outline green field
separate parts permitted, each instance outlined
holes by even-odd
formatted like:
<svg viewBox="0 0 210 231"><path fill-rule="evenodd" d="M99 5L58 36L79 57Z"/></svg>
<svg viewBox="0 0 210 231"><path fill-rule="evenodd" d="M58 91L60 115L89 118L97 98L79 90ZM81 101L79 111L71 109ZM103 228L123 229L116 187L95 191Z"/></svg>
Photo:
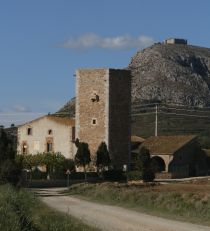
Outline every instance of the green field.
<svg viewBox="0 0 210 231"><path fill-rule="evenodd" d="M178 107L167 106L158 106L158 135L177 135L194 134L199 136L201 144L205 148L210 148L210 109L198 109ZM149 107L144 108L140 107L133 108L132 115L132 134L140 136L146 138L154 135L155 131L155 106Z"/></svg>
<svg viewBox="0 0 210 231"><path fill-rule="evenodd" d="M81 221L64 214L56 212L53 210L47 207L36 198L35 199L34 194L27 191L23 189L16 189L8 185L3 185L5 186L0 186L0 230L3 231L71 231L95 231L99 230L85 225Z"/></svg>

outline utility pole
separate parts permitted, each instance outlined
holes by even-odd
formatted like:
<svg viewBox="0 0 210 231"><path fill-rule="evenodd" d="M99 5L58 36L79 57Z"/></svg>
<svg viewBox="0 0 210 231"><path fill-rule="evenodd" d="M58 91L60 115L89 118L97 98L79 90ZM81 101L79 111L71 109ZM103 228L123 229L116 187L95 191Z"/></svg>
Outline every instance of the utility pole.
<svg viewBox="0 0 210 231"><path fill-rule="evenodd" d="M158 120L158 115L157 117L158 109L156 104L155 108L156 112L155 110L155 137L157 137L158 133L158 128L157 124Z"/></svg>

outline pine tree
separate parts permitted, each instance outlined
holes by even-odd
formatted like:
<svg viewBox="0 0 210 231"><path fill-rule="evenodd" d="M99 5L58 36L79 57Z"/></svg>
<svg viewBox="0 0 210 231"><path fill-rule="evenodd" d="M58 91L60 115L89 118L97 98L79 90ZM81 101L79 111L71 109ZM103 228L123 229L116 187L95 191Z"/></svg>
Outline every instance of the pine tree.
<svg viewBox="0 0 210 231"><path fill-rule="evenodd" d="M80 142L78 143L78 147L75 157L75 164L78 166L82 166L84 170L85 178L85 182L87 179L86 169L86 165L88 165L91 161L90 152L88 144L84 142Z"/></svg>
<svg viewBox="0 0 210 231"><path fill-rule="evenodd" d="M154 173L152 169L151 162L150 154L149 150L144 147L143 146L140 150L139 155L137 157L137 167L140 172L141 172L142 178L144 182L153 181L155 177Z"/></svg>
<svg viewBox="0 0 210 231"><path fill-rule="evenodd" d="M107 168L110 165L111 161L109 153L107 146L105 142L101 142L101 144L100 144L96 153L97 161L96 159L96 164L97 168L102 170L103 173L104 171L106 166Z"/></svg>

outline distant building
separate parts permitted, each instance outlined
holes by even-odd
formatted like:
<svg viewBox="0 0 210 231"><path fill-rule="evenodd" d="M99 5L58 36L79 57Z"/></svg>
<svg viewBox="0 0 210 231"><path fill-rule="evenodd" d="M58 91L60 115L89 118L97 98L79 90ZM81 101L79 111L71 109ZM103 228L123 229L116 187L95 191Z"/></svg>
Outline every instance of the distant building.
<svg viewBox="0 0 210 231"><path fill-rule="evenodd" d="M147 139L142 143L140 147L144 147L148 149L150 153L152 159L157 166L157 172L167 173L169 174L162 174L163 178L167 177L170 178L179 178L191 176L202 175L206 174L207 167L205 162L206 158L201 149L197 141L197 137L193 135L178 135L176 136L163 136L151 137ZM139 148L131 152L135 153L139 152ZM160 173L157 177L161 177Z"/></svg>
<svg viewBox="0 0 210 231"><path fill-rule="evenodd" d="M67 158L74 158L75 152L75 147L74 143L75 137L75 120L70 118L62 118L50 115L47 115L34 120L18 127L18 133L17 137L18 141L17 150L18 154L34 154L46 152L59 152Z"/></svg>
<svg viewBox="0 0 210 231"><path fill-rule="evenodd" d="M122 168L123 165L127 165L129 161L130 145L130 128L131 124L130 120L131 94L131 78L130 71L126 70L112 69L81 69L76 72L76 137L81 141L88 142L90 149L93 162L96 158L95 154L101 142L105 142L107 144L110 154L113 166L117 168Z"/></svg>
<svg viewBox="0 0 210 231"><path fill-rule="evenodd" d="M169 38L165 40L164 39L164 44L183 44L187 45L187 40L186 39L174 38Z"/></svg>

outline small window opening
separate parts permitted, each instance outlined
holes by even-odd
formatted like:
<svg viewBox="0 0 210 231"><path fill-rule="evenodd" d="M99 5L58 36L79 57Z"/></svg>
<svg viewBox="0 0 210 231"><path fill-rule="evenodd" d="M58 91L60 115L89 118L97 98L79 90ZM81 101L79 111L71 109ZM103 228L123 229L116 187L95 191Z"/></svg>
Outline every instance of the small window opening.
<svg viewBox="0 0 210 231"><path fill-rule="evenodd" d="M52 129L49 129L48 132L49 135L52 135L53 132Z"/></svg>
<svg viewBox="0 0 210 231"><path fill-rule="evenodd" d="M97 124L97 120L96 119L92 119L92 124L95 125Z"/></svg>
<svg viewBox="0 0 210 231"><path fill-rule="evenodd" d="M75 141L75 127L72 127L72 141Z"/></svg>
<svg viewBox="0 0 210 231"><path fill-rule="evenodd" d="M27 135L32 135L32 128L27 128Z"/></svg>
<svg viewBox="0 0 210 231"><path fill-rule="evenodd" d="M24 142L22 145L22 152L23 154L27 154L27 143Z"/></svg>
<svg viewBox="0 0 210 231"><path fill-rule="evenodd" d="M47 152L52 152L53 151L53 147L52 143L48 142L50 143L47 143Z"/></svg>

